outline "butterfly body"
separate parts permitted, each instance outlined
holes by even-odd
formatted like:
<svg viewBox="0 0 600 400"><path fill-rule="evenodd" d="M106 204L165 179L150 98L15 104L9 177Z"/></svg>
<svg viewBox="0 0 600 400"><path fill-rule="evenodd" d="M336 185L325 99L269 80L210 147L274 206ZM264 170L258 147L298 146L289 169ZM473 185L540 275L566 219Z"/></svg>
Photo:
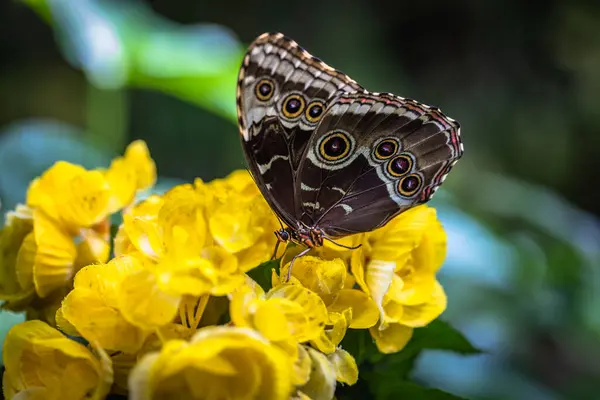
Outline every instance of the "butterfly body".
<svg viewBox="0 0 600 400"><path fill-rule="evenodd" d="M309 248L322 246L324 241L324 234L321 229L314 227L299 226L301 227L291 228L292 227L282 228L274 233L279 241L285 243L289 241L293 243L305 246Z"/></svg>
<svg viewBox="0 0 600 400"><path fill-rule="evenodd" d="M274 233L281 242L291 241L309 248L321 246L324 241L373 230L384 225L396 215L416 205L427 202L439 187L463 152L459 124L436 108L388 93L371 93L345 74L330 67L281 34L262 34L249 47L240 70L237 93L237 108L242 144L251 174L272 209L287 226Z"/></svg>

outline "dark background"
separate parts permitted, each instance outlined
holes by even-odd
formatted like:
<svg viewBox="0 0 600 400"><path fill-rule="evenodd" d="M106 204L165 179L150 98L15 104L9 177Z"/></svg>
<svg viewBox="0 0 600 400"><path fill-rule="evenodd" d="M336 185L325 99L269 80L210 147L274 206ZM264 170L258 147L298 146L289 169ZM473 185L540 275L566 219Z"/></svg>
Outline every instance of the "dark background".
<svg viewBox="0 0 600 400"><path fill-rule="evenodd" d="M415 379L473 399L551 399L600 398L600 256L600 2L591 1L342 1L201 1L197 0L111 1L73 0L69 6L49 6L44 0L14 1L0 0L0 198L4 210L23 200L28 182L56 159L65 159L93 167L104 164L134 138L147 141L160 173L159 190L200 175L206 181L244 167L235 120L234 88L241 55L253 38L266 31L281 31L333 67L344 71L370 90L391 92L439 107L461 123L465 154L433 202L449 234L448 259L440 278L449 295L449 308L443 316L488 353L470 358L433 351L420 358ZM5 315L5 329L16 318Z"/></svg>

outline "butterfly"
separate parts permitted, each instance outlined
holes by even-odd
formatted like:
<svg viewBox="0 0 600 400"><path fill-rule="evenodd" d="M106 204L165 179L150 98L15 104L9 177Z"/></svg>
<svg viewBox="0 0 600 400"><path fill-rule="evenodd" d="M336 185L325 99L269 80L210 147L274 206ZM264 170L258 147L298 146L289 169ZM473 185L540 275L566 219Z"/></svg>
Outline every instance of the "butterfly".
<svg viewBox="0 0 600 400"><path fill-rule="evenodd" d="M371 231L380 227L405 210L429 201L463 153L459 123L443 114L439 109L388 93L369 92L345 74L329 66L280 33L265 33L257 38L249 47L243 59L237 86L237 113L242 145L250 173L270 207L286 226L275 232L279 243L293 242L307 247L297 257L324 243L353 234Z"/></svg>

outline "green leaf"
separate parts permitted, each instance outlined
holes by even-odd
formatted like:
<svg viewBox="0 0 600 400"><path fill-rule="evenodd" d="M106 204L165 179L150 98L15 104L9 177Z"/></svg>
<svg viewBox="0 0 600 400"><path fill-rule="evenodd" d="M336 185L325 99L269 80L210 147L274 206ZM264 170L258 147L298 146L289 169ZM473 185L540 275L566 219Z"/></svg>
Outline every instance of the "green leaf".
<svg viewBox="0 0 600 400"><path fill-rule="evenodd" d="M376 354L379 354L377 349L372 339L368 330L360 329L361 330L353 329L349 329L341 342L341 347L353 355L359 367L364 362L372 357Z"/></svg>
<svg viewBox="0 0 600 400"><path fill-rule="evenodd" d="M426 400L460 400L465 398L460 397L438 389L424 387L409 381L404 381L396 379L386 382L386 385L371 385L371 389L373 396L376 400L408 399L415 400L421 399Z"/></svg>
<svg viewBox="0 0 600 400"><path fill-rule="evenodd" d="M446 322L438 319L423 328L418 328L414 330L413 337L407 345L407 349L434 349L451 351L466 355L469 354L478 354L482 352L481 350L472 345L469 341L463 334Z"/></svg>
<svg viewBox="0 0 600 400"><path fill-rule="evenodd" d="M58 43L67 60L75 67L81 69L92 84L102 89L119 89L127 86L158 90L172 95L206 109L235 123L237 119L235 105L235 96L237 77L245 48L227 28L214 24L180 25L159 16L145 2L60 2L45 0L25 0L26 4L52 26ZM102 30L103 35L94 34L98 29Z"/></svg>
<svg viewBox="0 0 600 400"><path fill-rule="evenodd" d="M272 286L271 281L272 269L278 270L279 266L279 260L271 260L263 263L249 271L247 274L262 287L262 289L266 292L271 289Z"/></svg>
<svg viewBox="0 0 600 400"><path fill-rule="evenodd" d="M384 360L387 362L399 363L404 362L413 358L423 350L427 349L444 350L455 352L465 355L482 353L482 351L471 344L465 336L448 323L438 319L423 328L416 328L411 339L404 349L397 353L389 355L385 355L377 352L371 355L369 359L371 363L376 364Z"/></svg>
<svg viewBox="0 0 600 400"><path fill-rule="evenodd" d="M423 328L418 328L414 330L413 336L405 348L394 354L385 354L379 353L367 330L349 330L342 342L342 347L354 356L359 366L360 381L366 382L373 394L377 394L377 398L385 399L403 395L407 398L427 398L440 399L456 397L439 397L443 396L453 396L434 389L419 388L406 380L409 379L416 360L423 350L430 349L453 351L462 354L477 354L481 351L474 346L458 331L445 321L437 320ZM414 396L431 396L429 397L411 397L411 390L417 390L421 391Z"/></svg>

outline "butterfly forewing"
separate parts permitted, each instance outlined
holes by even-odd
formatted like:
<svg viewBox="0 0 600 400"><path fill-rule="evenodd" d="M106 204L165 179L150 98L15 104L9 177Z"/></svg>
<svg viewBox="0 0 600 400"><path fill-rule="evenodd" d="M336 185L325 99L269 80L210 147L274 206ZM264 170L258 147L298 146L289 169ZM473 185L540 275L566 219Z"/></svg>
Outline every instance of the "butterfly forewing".
<svg viewBox="0 0 600 400"><path fill-rule="evenodd" d="M275 212L290 226L295 222L296 202L297 195L294 191L297 168L306 150L306 146L329 102L342 92L364 91L352 79L328 66L308 53L291 40L280 34L264 34L255 40L246 53L238 79L237 100L238 119L244 152L251 172L261 191Z"/></svg>

